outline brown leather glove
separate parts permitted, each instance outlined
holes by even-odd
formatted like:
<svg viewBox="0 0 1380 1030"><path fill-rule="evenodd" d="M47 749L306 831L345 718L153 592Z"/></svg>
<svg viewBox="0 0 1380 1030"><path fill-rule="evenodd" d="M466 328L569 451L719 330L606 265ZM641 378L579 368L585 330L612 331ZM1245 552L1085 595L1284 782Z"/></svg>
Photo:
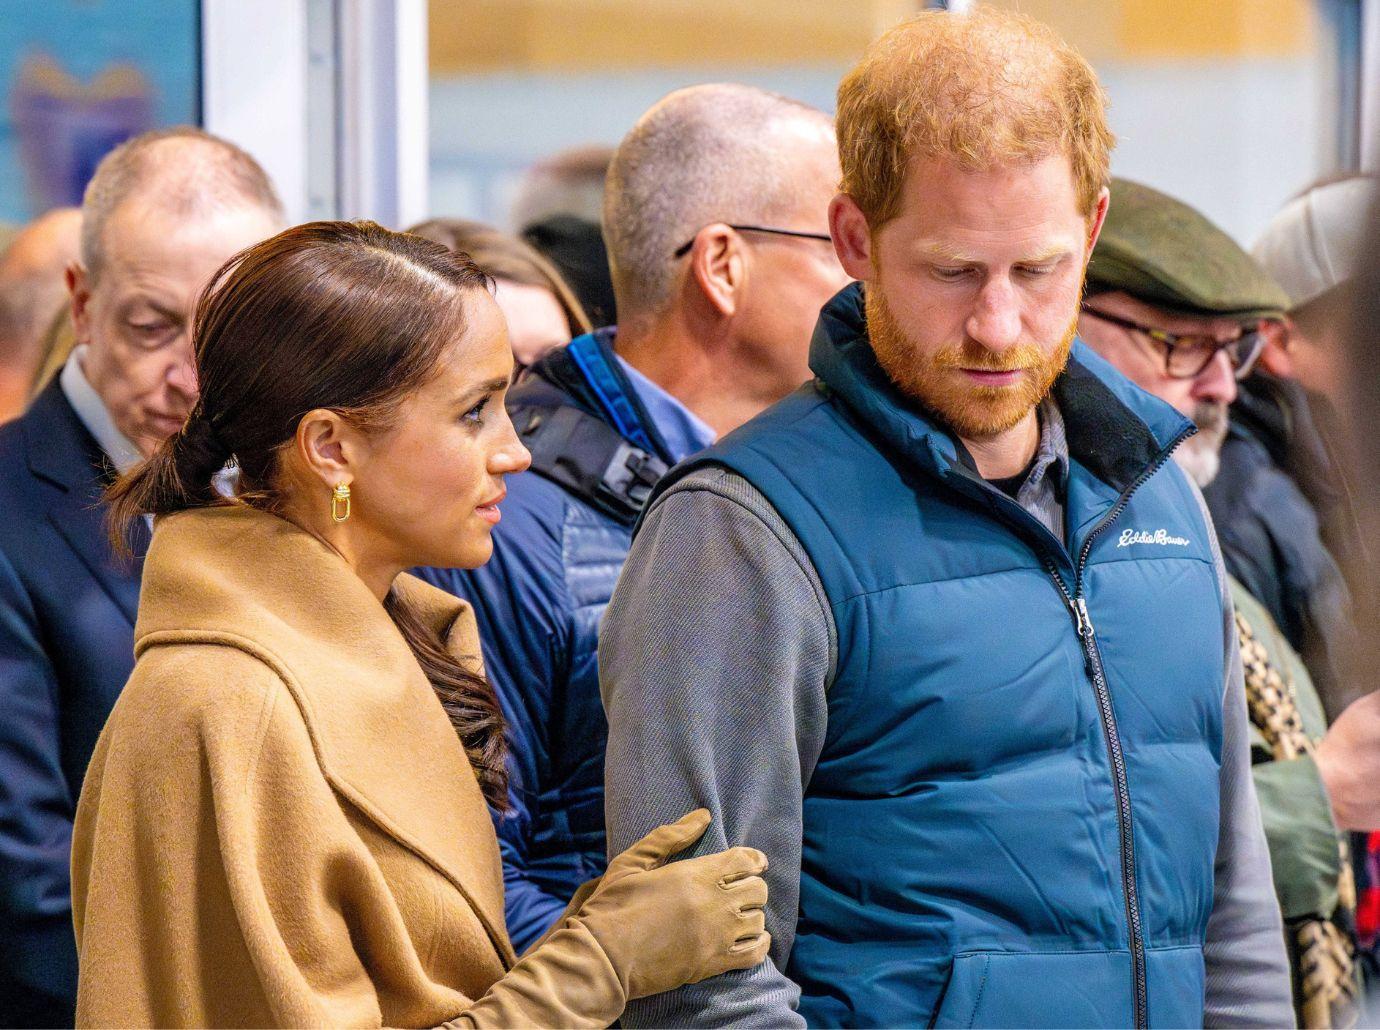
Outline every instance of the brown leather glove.
<svg viewBox="0 0 1380 1030"><path fill-rule="evenodd" d="M656 830L612 861L605 875L582 886L561 920L487 993L443 1026L471 1028L530 1027L605 1027L618 1017L629 999L667 991L726 971L754 966L765 959L771 939L764 929L766 857L758 850L741 847L667 865L669 859L699 839L711 821L708 811L701 809Z"/></svg>
<svg viewBox="0 0 1380 1030"><path fill-rule="evenodd" d="M668 864L670 858L698 841L711 821L710 813L702 808L656 830L614 859L588 898L566 922L584 926L600 944L632 999L671 990L727 971L754 967L766 957L771 940L763 925L768 889L760 874L768 868L765 854L746 846Z"/></svg>

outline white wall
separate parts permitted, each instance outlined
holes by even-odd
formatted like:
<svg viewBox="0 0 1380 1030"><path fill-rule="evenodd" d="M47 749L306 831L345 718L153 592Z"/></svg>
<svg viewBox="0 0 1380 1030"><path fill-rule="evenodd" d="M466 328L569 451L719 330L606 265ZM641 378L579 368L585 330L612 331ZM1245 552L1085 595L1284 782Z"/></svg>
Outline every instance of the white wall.
<svg viewBox="0 0 1380 1030"><path fill-rule="evenodd" d="M393 226L418 221L428 209L426 0L203 0L203 125L241 145L262 163L277 186L292 221L329 217L372 218Z"/></svg>
<svg viewBox="0 0 1380 1030"><path fill-rule="evenodd" d="M305 219L308 209L308 158L307 5L305 0L202 0L203 65L203 124L206 129L239 144L261 163L276 186L292 221Z"/></svg>
<svg viewBox="0 0 1380 1030"><path fill-rule="evenodd" d="M1327 86L1314 60L1263 60L1226 65L1208 61L1152 65L1108 64L1098 69L1111 100L1111 123L1120 140L1113 162L1114 174L1144 181L1193 204L1247 245L1283 201L1325 171L1329 135ZM671 89L709 78L759 84L832 111L838 78L846 70L841 67L704 72L695 70L568 76L499 74L431 81L431 213L479 218L504 225L517 180L525 167L556 150L589 142L616 143L640 113Z"/></svg>

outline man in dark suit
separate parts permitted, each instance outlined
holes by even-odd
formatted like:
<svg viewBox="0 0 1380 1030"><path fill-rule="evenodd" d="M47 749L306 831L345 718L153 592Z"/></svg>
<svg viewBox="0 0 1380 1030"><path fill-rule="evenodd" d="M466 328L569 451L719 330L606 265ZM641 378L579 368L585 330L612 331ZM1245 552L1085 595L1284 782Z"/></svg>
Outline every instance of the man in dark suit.
<svg viewBox="0 0 1380 1030"><path fill-rule="evenodd" d="M133 664L132 639L138 604L140 559L122 563L111 553L99 501L104 487L178 430L197 398L189 325L197 294L230 256L281 228L283 209L265 173L246 152L199 130L183 128L145 134L118 147L100 163L84 196L81 260L66 272L77 345L66 365L21 418L0 427L0 799L0 993L0 1024L22 1026L72 1025L77 981L69 879L69 853L75 807L90 754ZM148 533L143 526L134 551L141 555Z"/></svg>

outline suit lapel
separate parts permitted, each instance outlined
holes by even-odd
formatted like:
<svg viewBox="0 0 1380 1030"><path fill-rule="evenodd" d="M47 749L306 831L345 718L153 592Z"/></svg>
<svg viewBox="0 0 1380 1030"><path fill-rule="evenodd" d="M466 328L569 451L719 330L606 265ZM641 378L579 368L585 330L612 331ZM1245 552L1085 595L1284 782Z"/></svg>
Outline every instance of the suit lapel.
<svg viewBox="0 0 1380 1030"><path fill-rule="evenodd" d="M117 560L109 547L101 494L114 473L102 450L83 425L63 393L56 377L35 401L25 419L30 471L53 487L47 507L47 519L133 626L137 616L142 558L148 543L148 528L142 519L136 524L132 545L136 557L128 565Z"/></svg>

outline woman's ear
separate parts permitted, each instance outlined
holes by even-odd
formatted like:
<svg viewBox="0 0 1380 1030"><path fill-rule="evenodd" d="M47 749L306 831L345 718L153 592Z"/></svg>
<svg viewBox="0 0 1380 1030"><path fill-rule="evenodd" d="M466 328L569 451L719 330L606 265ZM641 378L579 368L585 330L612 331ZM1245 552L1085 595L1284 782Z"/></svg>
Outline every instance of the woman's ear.
<svg viewBox="0 0 1380 1030"><path fill-rule="evenodd" d="M355 477L362 444L358 431L337 412L327 409L314 409L302 417L298 424L294 441L296 453L305 467L329 488L344 484L348 485Z"/></svg>

